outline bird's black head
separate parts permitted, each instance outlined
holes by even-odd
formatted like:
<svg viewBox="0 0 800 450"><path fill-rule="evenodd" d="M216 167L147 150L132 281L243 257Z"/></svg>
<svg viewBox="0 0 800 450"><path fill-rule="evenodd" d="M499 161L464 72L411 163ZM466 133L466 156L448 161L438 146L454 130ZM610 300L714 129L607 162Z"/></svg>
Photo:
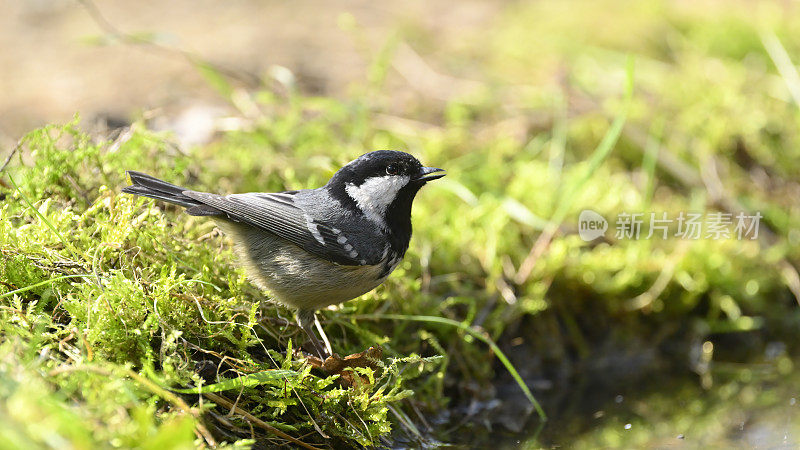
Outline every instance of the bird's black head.
<svg viewBox="0 0 800 450"><path fill-rule="evenodd" d="M429 181L443 177L445 173L442 169L425 167L414 157L406 152L381 150L365 154L344 166L331 178L326 187L333 196L342 202L345 207L361 214L384 229L390 236L395 235L401 241L397 244L404 244L403 253L411 234L410 214L412 202L419 189Z"/></svg>
<svg viewBox="0 0 800 450"><path fill-rule="evenodd" d="M418 189L428 181L442 177L446 174L440 169L424 167L416 158L409 154L401 151L379 150L365 154L345 165L331 179L327 185L348 184L359 186L372 178L373 186L383 185L389 188L388 184L373 181L379 179L390 181L396 179L412 185L416 185Z"/></svg>

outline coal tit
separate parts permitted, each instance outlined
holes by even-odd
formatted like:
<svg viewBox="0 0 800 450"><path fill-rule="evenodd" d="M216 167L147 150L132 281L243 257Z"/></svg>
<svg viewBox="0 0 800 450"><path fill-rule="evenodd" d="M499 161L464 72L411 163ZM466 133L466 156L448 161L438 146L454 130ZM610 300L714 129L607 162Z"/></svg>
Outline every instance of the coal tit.
<svg viewBox="0 0 800 450"><path fill-rule="evenodd" d="M379 286L397 266L407 250L412 232L411 207L418 190L429 181L445 176L443 169L425 167L414 157L404 152L382 150L365 154L342 167L322 188L274 193L252 193L221 195L189 190L136 171L127 171L133 185L121 189L126 193L158 199L185 207L188 215L212 217L222 230L232 238L236 252L250 279L257 287L271 292L274 301L296 310L298 324L308 335L316 351L324 358L326 351L311 327L315 322L330 351L330 346L315 316L316 310L355 298Z"/></svg>

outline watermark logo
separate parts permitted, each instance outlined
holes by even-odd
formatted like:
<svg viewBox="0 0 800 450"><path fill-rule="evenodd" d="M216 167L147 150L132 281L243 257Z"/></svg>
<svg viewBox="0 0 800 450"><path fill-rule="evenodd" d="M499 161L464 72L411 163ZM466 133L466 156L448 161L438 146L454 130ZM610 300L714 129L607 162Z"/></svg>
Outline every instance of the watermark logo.
<svg viewBox="0 0 800 450"><path fill-rule="evenodd" d="M603 236L608 228L608 221L602 216L596 212L587 209L582 211L579 216L578 230L580 238L588 242Z"/></svg>
<svg viewBox="0 0 800 450"><path fill-rule="evenodd" d="M670 217L667 212L632 213L622 212L616 217L614 238L620 240L632 240L660 238L664 240L673 237L684 240L710 239L715 240L723 239L754 240L758 238L760 220L763 216L759 211L754 214L711 212L705 214L689 212L680 212L674 217ZM579 216L578 228L580 237L585 241L590 241L603 236L608 228L608 221L599 214L591 210L582 210Z"/></svg>

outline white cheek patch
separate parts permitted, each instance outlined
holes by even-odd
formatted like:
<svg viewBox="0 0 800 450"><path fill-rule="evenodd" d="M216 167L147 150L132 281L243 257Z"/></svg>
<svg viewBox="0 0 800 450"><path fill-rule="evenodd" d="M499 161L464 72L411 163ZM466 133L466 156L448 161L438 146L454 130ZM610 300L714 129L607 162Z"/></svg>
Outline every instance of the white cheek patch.
<svg viewBox="0 0 800 450"><path fill-rule="evenodd" d="M385 229L386 225L384 218L386 210L390 204L394 201L399 191L410 182L410 177L397 175L389 175L380 177L373 177L366 180L359 186L348 184L345 189L348 194L365 214L367 218Z"/></svg>

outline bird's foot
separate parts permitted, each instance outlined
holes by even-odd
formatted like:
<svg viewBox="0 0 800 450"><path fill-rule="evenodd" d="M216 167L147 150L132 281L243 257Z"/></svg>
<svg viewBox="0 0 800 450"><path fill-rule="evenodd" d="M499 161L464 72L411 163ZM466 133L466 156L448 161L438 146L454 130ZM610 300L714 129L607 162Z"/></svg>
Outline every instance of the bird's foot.
<svg viewBox="0 0 800 450"><path fill-rule="evenodd" d="M382 348L378 345L370 347L364 351L346 356L343 358L335 353L323 360L319 357L308 355L305 359L314 367L320 369L331 375L336 374L341 375L339 379L341 384L348 387L352 386L357 381L364 383L368 383L367 378L350 369L360 367L368 367L374 369L378 368L379 362L382 355Z"/></svg>

